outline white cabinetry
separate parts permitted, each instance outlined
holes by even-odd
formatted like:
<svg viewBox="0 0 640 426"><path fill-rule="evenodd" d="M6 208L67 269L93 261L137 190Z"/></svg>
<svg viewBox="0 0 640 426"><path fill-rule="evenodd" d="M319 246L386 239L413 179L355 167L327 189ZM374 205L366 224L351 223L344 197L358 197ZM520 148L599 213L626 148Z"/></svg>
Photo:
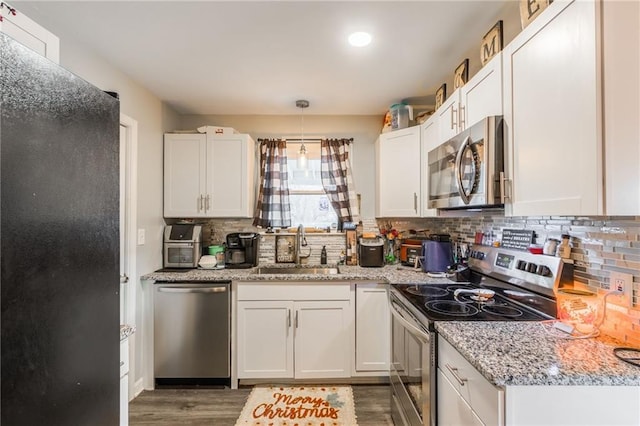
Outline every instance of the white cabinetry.
<svg viewBox="0 0 640 426"><path fill-rule="evenodd" d="M128 425L128 414L129 393L128 389L129 369L129 348L128 337L120 341L120 405L120 426L124 426Z"/></svg>
<svg viewBox="0 0 640 426"><path fill-rule="evenodd" d="M598 109L600 92L598 80L596 30L596 5L591 1L559 1L554 2L546 9L508 45L504 52L505 61L505 115L507 134L506 138L511 154L509 175L512 179L511 215L602 215L602 195L601 133Z"/></svg>
<svg viewBox="0 0 640 426"><path fill-rule="evenodd" d="M503 115L502 62L502 53L498 53L463 86L455 91L451 95L435 113L439 121L438 140L438 145L453 137L468 127L478 122L486 116Z"/></svg>
<svg viewBox="0 0 640 426"><path fill-rule="evenodd" d="M238 283L237 288L237 321L236 344L237 376L241 379L274 378L342 378L351 376L351 359L353 351L352 328L354 314L351 299L351 284L294 283Z"/></svg>
<svg viewBox="0 0 640 426"><path fill-rule="evenodd" d="M497 426L504 425L504 391L494 386L481 375L451 344L441 337L438 337L438 398L437 402L438 408L438 424L454 426L467 425L493 425Z"/></svg>
<svg viewBox="0 0 640 426"><path fill-rule="evenodd" d="M387 285L374 283L361 283L356 285L356 294L355 319L356 323L355 338L355 375L381 375L388 376L390 352L390 315L387 297Z"/></svg>
<svg viewBox="0 0 640 426"><path fill-rule="evenodd" d="M255 198L255 144L249 135L165 134L164 167L164 216L181 218L202 217L252 217Z"/></svg>
<svg viewBox="0 0 640 426"><path fill-rule="evenodd" d="M604 103L605 187L605 214L610 215L640 215L640 125L640 34L640 1L602 1L602 14L604 22L602 43L604 90Z"/></svg>
<svg viewBox="0 0 640 426"><path fill-rule="evenodd" d="M376 142L376 217L419 217L421 202L421 167L420 126L416 126L399 130L382 134Z"/></svg>
<svg viewBox="0 0 640 426"><path fill-rule="evenodd" d="M0 31L8 35L19 42L54 62L59 64L59 38L20 12L15 15L8 13L6 9L2 9L2 15L3 19L0 23Z"/></svg>

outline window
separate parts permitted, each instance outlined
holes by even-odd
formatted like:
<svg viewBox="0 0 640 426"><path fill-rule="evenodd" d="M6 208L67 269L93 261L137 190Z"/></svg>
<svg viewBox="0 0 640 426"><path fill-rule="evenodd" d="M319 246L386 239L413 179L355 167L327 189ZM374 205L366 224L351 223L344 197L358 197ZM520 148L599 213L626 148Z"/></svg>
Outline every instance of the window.
<svg viewBox="0 0 640 426"><path fill-rule="evenodd" d="M302 224L306 227L314 227L325 228L332 225L336 226L338 221L337 216L323 188L321 178L321 154L319 141L304 142L306 148L308 160L306 170L302 170L297 167L297 160L301 142L287 142L288 170L292 227Z"/></svg>

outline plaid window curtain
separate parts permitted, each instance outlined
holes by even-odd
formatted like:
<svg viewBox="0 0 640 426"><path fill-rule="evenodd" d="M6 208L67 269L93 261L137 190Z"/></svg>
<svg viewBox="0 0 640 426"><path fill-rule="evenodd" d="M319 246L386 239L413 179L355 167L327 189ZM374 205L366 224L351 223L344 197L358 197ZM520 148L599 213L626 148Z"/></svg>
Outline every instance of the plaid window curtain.
<svg viewBox="0 0 640 426"><path fill-rule="evenodd" d="M260 187L254 217L253 225L261 228L274 227L291 227L291 217L288 182L286 140L277 139L273 140L260 140Z"/></svg>
<svg viewBox="0 0 640 426"><path fill-rule="evenodd" d="M350 167L350 146L353 139L326 139L321 141L321 176L324 189L337 215L340 222L351 221L355 222L359 221L359 214L357 200Z"/></svg>

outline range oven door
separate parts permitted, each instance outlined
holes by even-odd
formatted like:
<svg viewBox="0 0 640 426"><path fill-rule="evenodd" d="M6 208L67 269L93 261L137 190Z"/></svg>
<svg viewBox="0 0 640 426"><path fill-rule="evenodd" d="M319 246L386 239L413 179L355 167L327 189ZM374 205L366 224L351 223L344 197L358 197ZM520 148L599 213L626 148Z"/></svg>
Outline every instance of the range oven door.
<svg viewBox="0 0 640 426"><path fill-rule="evenodd" d="M436 426L436 396L435 333L430 331L412 314L403 306L403 302L393 293L389 291L389 300L392 316L392 348L390 372L391 394L391 413L395 425L424 426Z"/></svg>

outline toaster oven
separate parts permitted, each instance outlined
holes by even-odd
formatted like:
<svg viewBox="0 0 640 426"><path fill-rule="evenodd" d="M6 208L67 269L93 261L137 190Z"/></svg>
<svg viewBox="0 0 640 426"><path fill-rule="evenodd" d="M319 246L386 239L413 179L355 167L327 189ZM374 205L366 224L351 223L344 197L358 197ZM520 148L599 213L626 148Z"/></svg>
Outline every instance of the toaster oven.
<svg viewBox="0 0 640 426"><path fill-rule="evenodd" d="M197 268L202 252L201 242L202 238L202 229L200 225L186 224L167 225L164 230L163 249L163 268Z"/></svg>

